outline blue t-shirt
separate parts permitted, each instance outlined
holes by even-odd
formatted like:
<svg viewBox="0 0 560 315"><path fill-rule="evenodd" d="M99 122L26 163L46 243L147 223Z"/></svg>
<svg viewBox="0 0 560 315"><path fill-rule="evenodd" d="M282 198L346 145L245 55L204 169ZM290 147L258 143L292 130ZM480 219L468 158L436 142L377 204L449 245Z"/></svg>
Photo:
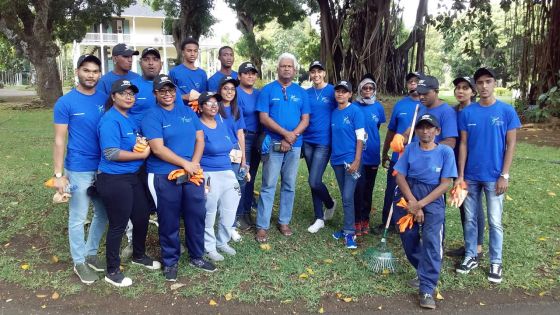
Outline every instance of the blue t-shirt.
<svg viewBox="0 0 560 315"><path fill-rule="evenodd" d="M257 110L260 112L268 113L271 119L275 121L280 126L286 130L292 131L297 127L301 120L301 115L310 113L309 102L307 93L303 88L298 85L293 83L288 86L283 94L282 86L277 80L264 86L259 96L257 103ZM266 132L270 135L272 139L279 140L283 139L282 136L267 129ZM302 137L298 137L293 147L301 147L302 143Z"/></svg>
<svg viewBox="0 0 560 315"><path fill-rule="evenodd" d="M256 108L257 106L257 100L261 91L257 89L253 89L253 92L250 94L246 93L241 87L237 87L237 101L238 105L242 110L245 123L246 127L245 129L252 132L257 132L261 130L259 116L259 114Z"/></svg>
<svg viewBox="0 0 560 315"><path fill-rule="evenodd" d="M436 107L431 108L423 107L419 109L418 118L427 113L428 113L436 117L440 125L441 129L440 135L436 136L435 141L437 143L446 138L458 137L457 114L456 110L454 109L446 103L444 103ZM418 138L415 135L414 141L418 142Z"/></svg>
<svg viewBox="0 0 560 315"><path fill-rule="evenodd" d="M98 83L97 88L98 89L105 93L105 94L110 95L111 87L114 82L120 79L127 79L131 81L136 78L140 77L140 75L132 71L130 71L126 74L122 75L117 75L114 71L110 71L101 77Z"/></svg>
<svg viewBox="0 0 560 315"><path fill-rule="evenodd" d="M424 107L419 100L417 101L413 99L409 96L402 99L396 103L393 109L387 129L392 131L396 133L401 134L411 127L416 105L419 105L419 111ZM395 162L398 160L398 153L394 152L392 156L392 161Z"/></svg>
<svg viewBox="0 0 560 315"><path fill-rule="evenodd" d="M87 95L83 94L76 89L72 90L57 100L54 107L53 118L54 124L63 124L68 125L68 138L65 162L65 168L71 171L80 172L93 171L97 170L100 158L100 151L98 139L97 128L100 119L104 112L104 105L107 100L108 96L101 91L97 90L93 95Z"/></svg>
<svg viewBox="0 0 560 315"><path fill-rule="evenodd" d="M334 88L331 84L327 84L323 89L317 89L313 87L307 89L308 99L309 97L310 115L310 121L309 125L305 131L303 137L304 141L309 143L329 146L331 137L330 132L331 128L330 126L331 112L338 106L334 97Z"/></svg>
<svg viewBox="0 0 560 315"><path fill-rule="evenodd" d="M201 123L202 129L204 133L205 146L203 155L200 162L202 168L206 171L223 171L232 169L229 153L233 148L233 144L230 138L227 125L219 119L216 119L217 123L215 128L210 128L203 123Z"/></svg>
<svg viewBox="0 0 560 315"><path fill-rule="evenodd" d="M130 117L125 117L112 106L103 116L100 120L98 127L99 142L101 151L110 148L117 148L126 151L132 152L135 144L137 135L139 135L139 129L134 120ZM115 161L107 160L104 154L101 154L101 158L98 169L101 172L111 174L124 174L135 173L143 163L143 159L128 161Z"/></svg>
<svg viewBox="0 0 560 315"><path fill-rule="evenodd" d="M334 165L341 165L345 162L350 164L354 161L356 150L357 137L355 131L365 127L364 117L362 112L355 104L351 104L345 108L341 110L337 108L332 111L331 124L332 139L331 164Z"/></svg>
<svg viewBox="0 0 560 315"><path fill-rule="evenodd" d="M380 140L379 129L380 125L386 121L384 109L381 103L377 101L373 104L363 104L356 101L352 104L354 104L363 111L365 126L365 130L368 136L365 149L362 155L362 165L371 165L376 166L380 164Z"/></svg>
<svg viewBox="0 0 560 315"><path fill-rule="evenodd" d="M219 83L222 78L226 76L226 75L219 71L218 71L210 77L207 82L208 82L207 87L208 85L208 91L210 91L218 93ZM234 78L234 79L238 79L238 73L234 71L233 70L230 76Z"/></svg>
<svg viewBox="0 0 560 315"><path fill-rule="evenodd" d="M502 171L503 164L506 148L506 135L509 130L520 128L521 124L516 112L512 106L501 101L497 100L492 106L482 106L478 103L471 104L462 110L459 114L459 130L467 132L467 159L465 167L465 179L469 180L487 182L495 182L499 178Z"/></svg>
<svg viewBox="0 0 560 315"><path fill-rule="evenodd" d="M427 151L422 149L419 142L413 142L406 147L404 153L394 166L395 170L406 177L415 179L423 183L431 185L435 185L439 184L441 178L457 178L457 169L453 151L449 146L443 145L437 145L434 149Z"/></svg>
<svg viewBox="0 0 560 315"><path fill-rule="evenodd" d="M134 79L130 82L138 87L139 91L136 95L134 105L128 112L129 117L133 119L140 128L143 117L146 113L157 106L156 99L153 93L153 80L147 80L142 77L138 78ZM176 89L176 97L175 106L179 105L184 106L182 101L181 96L180 90Z"/></svg>
<svg viewBox="0 0 560 315"><path fill-rule="evenodd" d="M189 94L191 90L195 90L202 93L207 91L207 74L203 69L199 68L192 70L188 68L183 64L179 64L181 65L176 66L170 70L169 75L178 88L182 94ZM183 102L186 104L189 102L185 101Z"/></svg>
<svg viewBox="0 0 560 315"><path fill-rule="evenodd" d="M224 106L226 117L218 116L215 120L221 120L226 126L231 140L234 145L238 143L237 131L241 129L241 130L245 129L245 123L242 109L238 105L239 114L239 118L237 121L233 116L231 110L231 106Z"/></svg>
<svg viewBox="0 0 560 315"><path fill-rule="evenodd" d="M157 139L163 139L164 145L179 156L189 161L191 161L195 146L196 138L196 132L202 128L199 118L188 106L177 106L175 105L173 109L169 111L159 106L153 109L146 114L142 122L142 130L144 135L148 140ZM148 173L163 174L167 174L180 167L162 160L153 154L151 154L147 161L147 169Z"/></svg>

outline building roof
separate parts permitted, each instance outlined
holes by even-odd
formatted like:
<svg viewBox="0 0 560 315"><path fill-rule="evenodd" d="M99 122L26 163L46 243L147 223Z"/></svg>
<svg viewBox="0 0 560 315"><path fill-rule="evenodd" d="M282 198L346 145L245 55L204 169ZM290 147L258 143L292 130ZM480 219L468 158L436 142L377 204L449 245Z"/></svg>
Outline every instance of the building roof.
<svg viewBox="0 0 560 315"><path fill-rule="evenodd" d="M165 18L165 14L163 11L159 10L160 11L155 11L149 6L143 3L136 3L127 8L125 8L121 14L121 16L136 17L144 17L161 18Z"/></svg>

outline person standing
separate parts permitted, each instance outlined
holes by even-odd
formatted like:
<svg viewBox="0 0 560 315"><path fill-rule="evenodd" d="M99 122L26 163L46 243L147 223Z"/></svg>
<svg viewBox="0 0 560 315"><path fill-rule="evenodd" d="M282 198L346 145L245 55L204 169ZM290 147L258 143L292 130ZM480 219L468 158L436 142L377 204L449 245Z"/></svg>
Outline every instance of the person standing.
<svg viewBox="0 0 560 315"><path fill-rule="evenodd" d="M180 91L181 97L185 105L192 101L197 100L201 93L207 91L207 75L205 71L195 65L196 62L199 56L199 44L197 40L191 37L190 37L181 42L181 49L183 60L183 62L170 70L169 75L174 83Z"/></svg>
<svg viewBox="0 0 560 315"><path fill-rule="evenodd" d="M263 164L262 179L262 185L258 203L256 240L261 243L267 242L273 203L277 184L278 176L281 175L280 207L279 211L278 228L283 236L292 236L292 231L289 225L292 216L293 204L295 196L297 174L302 142L301 135L309 125L309 106L307 94L305 90L292 82L296 74L297 64L295 56L289 53L283 53L278 60L278 79L268 84L262 89L257 102L257 109L260 113L260 120L265 129L272 148L268 153L262 155Z"/></svg>
<svg viewBox="0 0 560 315"><path fill-rule="evenodd" d="M220 63L221 67L219 71L212 75L208 80L208 91L210 91L218 93L220 80L225 76L230 76L234 78L234 79L238 79L238 73L231 69L233 65L235 58L233 49L229 46L222 46L218 51L218 56Z"/></svg>
<svg viewBox="0 0 560 315"><path fill-rule="evenodd" d="M134 50L122 42L113 47L112 52L112 60L114 65L114 69L102 76L99 82L99 90L109 96L113 82L119 79L123 79L132 80L136 78L140 77L136 72L131 71L133 62L133 55L139 55L138 51Z"/></svg>
<svg viewBox="0 0 560 315"><path fill-rule="evenodd" d="M495 74L493 70L488 68L480 68L473 75L480 98L479 102L470 105L461 111L459 118L459 128L461 132L461 145L459 151L459 176L455 184L456 187L464 181L467 185L468 193L464 202L465 210L465 255L463 261L456 271L465 275L478 266L477 251L477 224L478 208L483 191L486 198L487 213L489 226L489 246L490 266L488 276L488 280L493 283L501 283L503 276L502 257L503 235L502 217L503 209L503 197L509 187L510 171L516 144L516 130L522 126L513 106L496 99L494 91L496 85Z"/></svg>
<svg viewBox="0 0 560 315"><path fill-rule="evenodd" d="M107 223L107 216L105 208L101 200L96 196L89 196L87 191L95 181L95 176L100 159L100 151L97 130L97 125L104 111L104 105L107 99L107 95L97 89L100 73L101 61L93 55L83 55L78 58L76 73L78 80L77 87L58 99L54 107L53 119L54 123L54 139L53 156L54 178L55 187L59 193L63 193L74 187L71 191L72 197L69 202L68 229L70 252L74 264L73 270L83 283L90 284L99 279L95 271L105 271L105 264L97 258L99 243L104 233ZM84 226L86 222L90 201L94 207L94 212L87 238L85 242Z"/></svg>

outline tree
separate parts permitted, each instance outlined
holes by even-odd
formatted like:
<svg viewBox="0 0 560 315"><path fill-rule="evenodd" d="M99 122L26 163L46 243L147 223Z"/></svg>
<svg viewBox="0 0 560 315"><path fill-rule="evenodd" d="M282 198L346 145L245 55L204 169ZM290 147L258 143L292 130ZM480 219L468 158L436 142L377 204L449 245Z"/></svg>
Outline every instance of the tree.
<svg viewBox="0 0 560 315"><path fill-rule="evenodd" d="M35 0L31 1L17 0L0 0L0 31L10 43L14 46L18 53L30 61L35 68L37 76L37 93L45 106L53 106L56 99L62 95L62 88L56 61L56 57L60 54L57 40L64 44L84 37L88 26L110 17L112 13L120 13L123 7L129 6L134 0L115 0L111 1L99 0Z"/></svg>

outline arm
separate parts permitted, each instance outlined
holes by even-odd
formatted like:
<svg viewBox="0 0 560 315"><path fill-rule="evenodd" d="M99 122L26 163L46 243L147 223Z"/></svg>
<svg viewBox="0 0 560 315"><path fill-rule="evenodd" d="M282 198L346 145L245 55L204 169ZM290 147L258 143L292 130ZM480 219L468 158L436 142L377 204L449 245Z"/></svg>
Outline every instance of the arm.
<svg viewBox="0 0 560 315"><path fill-rule="evenodd" d="M195 147L192 159L192 163L194 163L199 169L200 167L200 161L202 157L205 145L204 138L204 134L202 130L197 130L196 132Z"/></svg>
<svg viewBox="0 0 560 315"><path fill-rule="evenodd" d="M407 201L409 205L410 206L418 202L412 193L408 184L406 180L406 177L400 173L397 173L396 178L396 182L403 195Z"/></svg>
<svg viewBox="0 0 560 315"><path fill-rule="evenodd" d="M350 165L350 166L347 171L349 173L353 173L357 171L360 165L361 161L362 154L363 148L363 141L358 139L356 143L356 150L354 160Z"/></svg>
<svg viewBox="0 0 560 315"><path fill-rule="evenodd" d="M468 150L467 152L467 147L468 133L465 131L461 131L460 135L461 139L459 147L459 154L457 163L458 173L458 177L455 181L455 187L459 186L464 180L464 172L466 161Z"/></svg>
<svg viewBox="0 0 560 315"><path fill-rule="evenodd" d="M502 168L502 174L508 174L511 166L515 149L516 143L516 129L513 129L506 132L506 151L504 156L504 160ZM503 194L507 191L509 182L504 177L500 176L496 184L496 194L499 195Z"/></svg>
<svg viewBox="0 0 560 315"><path fill-rule="evenodd" d="M151 152L149 145L143 152L133 152L120 149L115 159L113 160L122 162L138 160L143 160L147 158Z"/></svg>
<svg viewBox="0 0 560 315"><path fill-rule="evenodd" d="M159 138L156 138L148 141L151 149L154 154L161 159L167 162L178 166L186 170L191 176L195 171L199 169L199 164L194 162L194 155L193 158L193 162L190 162L177 155L163 144L163 139ZM198 131L197 133L197 143L195 146L195 156L197 152L198 142ZM202 145L202 151L203 149L203 143Z"/></svg>
<svg viewBox="0 0 560 315"><path fill-rule="evenodd" d="M440 141L439 144L444 144L454 149L456 144L456 138L454 137L449 137Z"/></svg>
<svg viewBox="0 0 560 315"><path fill-rule="evenodd" d="M441 178L440 183L433 191L424 198L420 200L415 204L415 208L410 207L412 212L415 216L417 222L422 223L424 222L424 218L423 207L429 204L446 193L450 186L451 182L451 178Z"/></svg>
<svg viewBox="0 0 560 315"><path fill-rule="evenodd" d="M55 133L53 149L53 161L54 173L63 173L64 167L64 159L66 140L68 129L68 124L54 124L54 133ZM55 187L59 193L63 193L65 188L69 182L66 176L64 176L58 179L55 179Z"/></svg>
<svg viewBox="0 0 560 315"><path fill-rule="evenodd" d="M244 166L246 161L245 150L245 141L243 129L238 129L237 132L237 136L240 149L242 153L241 166Z"/></svg>
<svg viewBox="0 0 560 315"><path fill-rule="evenodd" d="M387 162L389 162L391 158L388 153L391 141L396 133L395 132L388 129L386 135L382 151L382 166L386 168L388 168L388 166Z"/></svg>

